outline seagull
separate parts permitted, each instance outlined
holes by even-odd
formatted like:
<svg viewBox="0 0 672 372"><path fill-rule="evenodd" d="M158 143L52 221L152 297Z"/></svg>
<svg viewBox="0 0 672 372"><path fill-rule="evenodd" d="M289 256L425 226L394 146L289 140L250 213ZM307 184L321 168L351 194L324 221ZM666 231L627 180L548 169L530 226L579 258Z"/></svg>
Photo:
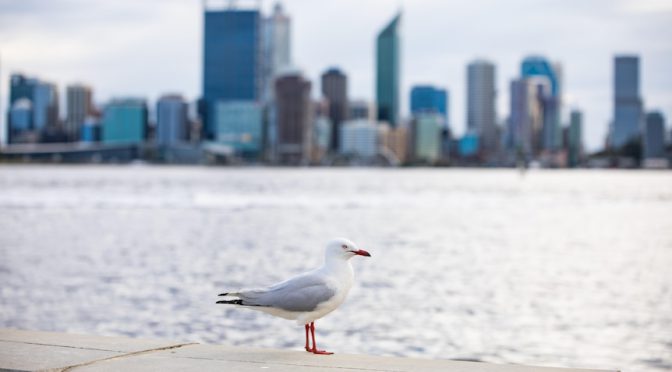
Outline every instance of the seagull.
<svg viewBox="0 0 672 372"><path fill-rule="evenodd" d="M344 238L338 238L333 240L326 246L324 263L321 267L304 273L265 288L244 290L222 293L218 296L228 296L234 299L217 301L217 304L229 304L260 311L289 320L296 320L299 325L304 325L305 331L305 350L314 354L329 355L333 353L318 349L315 340L315 320L320 319L334 310L343 303L354 281L353 268L348 260L356 255L370 257L369 252L358 248L352 241ZM309 344L309 332L312 337L312 348Z"/></svg>

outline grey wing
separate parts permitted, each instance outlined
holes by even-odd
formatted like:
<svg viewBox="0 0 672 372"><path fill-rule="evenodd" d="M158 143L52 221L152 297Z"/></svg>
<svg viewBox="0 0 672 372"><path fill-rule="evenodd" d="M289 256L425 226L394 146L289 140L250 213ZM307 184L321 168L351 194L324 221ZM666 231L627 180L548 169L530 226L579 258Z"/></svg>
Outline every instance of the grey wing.
<svg viewBox="0 0 672 372"><path fill-rule="evenodd" d="M277 284L264 290L241 291L238 296L243 300L243 305L254 306L264 306L282 309L283 310L301 312L315 310L320 303L327 301L335 295L335 290L331 289L323 279L317 276L309 275L303 275Z"/></svg>

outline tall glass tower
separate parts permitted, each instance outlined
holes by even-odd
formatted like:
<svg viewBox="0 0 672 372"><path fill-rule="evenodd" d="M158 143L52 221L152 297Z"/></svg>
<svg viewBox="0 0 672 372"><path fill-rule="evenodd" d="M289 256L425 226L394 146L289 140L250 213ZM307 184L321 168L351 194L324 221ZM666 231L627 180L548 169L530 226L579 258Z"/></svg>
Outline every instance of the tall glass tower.
<svg viewBox="0 0 672 372"><path fill-rule="evenodd" d="M467 65L467 128L470 133L477 134L480 139L481 146L485 153L489 153L496 150L497 141L495 132L496 116L496 90L495 85L496 77L494 64L485 60L476 60Z"/></svg>
<svg viewBox="0 0 672 372"><path fill-rule="evenodd" d="M611 145L616 148L621 147L627 143L636 139L639 135L643 116L642 107L642 102L639 92L639 57L631 55L615 56L614 83L614 110L613 133Z"/></svg>
<svg viewBox="0 0 672 372"><path fill-rule="evenodd" d="M541 135L541 145L544 150L555 150L560 147L561 137L560 119L562 90L561 89L561 70L559 64L553 65L546 58L538 56L531 56L524 59L521 65L521 77L525 78L540 77L548 79L551 88L550 95L543 97L543 123Z"/></svg>
<svg viewBox="0 0 672 372"><path fill-rule="evenodd" d="M234 100L253 101L259 100L262 88L261 73L261 55L260 14L258 9L240 9L236 8L218 9L211 9L205 8L204 16L203 77L201 111L205 138L212 139L216 137L216 102L221 101L230 101Z"/></svg>
<svg viewBox="0 0 672 372"><path fill-rule="evenodd" d="M392 127L397 126L399 121L399 96L400 74L400 27L401 13L398 13L392 20L377 36L376 45L376 88L377 114L377 119L381 121L388 121Z"/></svg>

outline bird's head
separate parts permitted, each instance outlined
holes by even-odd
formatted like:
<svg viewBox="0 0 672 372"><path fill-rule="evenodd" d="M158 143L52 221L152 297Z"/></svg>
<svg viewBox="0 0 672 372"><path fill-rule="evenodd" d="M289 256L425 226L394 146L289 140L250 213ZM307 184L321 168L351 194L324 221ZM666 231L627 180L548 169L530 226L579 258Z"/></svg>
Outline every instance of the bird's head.
<svg viewBox="0 0 672 372"><path fill-rule="evenodd" d="M358 248L355 243L347 239L343 238L338 238L333 240L327 245L326 250L326 258L329 259L338 258L346 260L356 255L370 257L371 255L366 251Z"/></svg>

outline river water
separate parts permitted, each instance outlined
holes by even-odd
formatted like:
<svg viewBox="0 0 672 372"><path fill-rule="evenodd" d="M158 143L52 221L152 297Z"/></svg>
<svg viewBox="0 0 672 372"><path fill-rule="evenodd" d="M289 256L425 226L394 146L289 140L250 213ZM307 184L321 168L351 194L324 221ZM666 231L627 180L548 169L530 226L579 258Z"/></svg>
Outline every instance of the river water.
<svg viewBox="0 0 672 372"><path fill-rule="evenodd" d="M0 166L0 327L181 340L243 346L302 349L304 329L293 322L246 310L214 304L218 293L225 290L270 284L321 264L323 246L331 237L346 236L373 254L371 258L354 257L356 283L344 306L316 323L319 345L335 352L473 360L553 366L607 368L629 371L658 371L672 369L672 172L616 171L531 171L524 175L513 170L234 168L124 166Z"/></svg>

